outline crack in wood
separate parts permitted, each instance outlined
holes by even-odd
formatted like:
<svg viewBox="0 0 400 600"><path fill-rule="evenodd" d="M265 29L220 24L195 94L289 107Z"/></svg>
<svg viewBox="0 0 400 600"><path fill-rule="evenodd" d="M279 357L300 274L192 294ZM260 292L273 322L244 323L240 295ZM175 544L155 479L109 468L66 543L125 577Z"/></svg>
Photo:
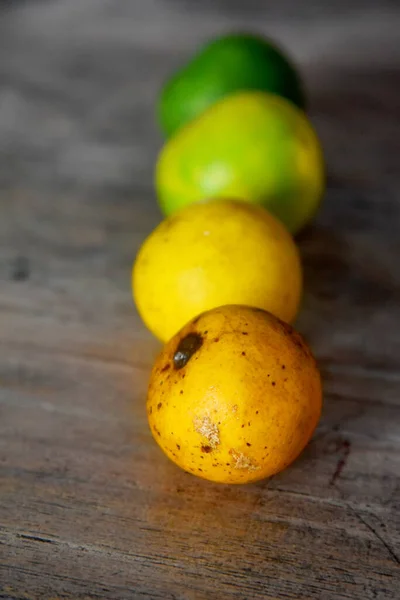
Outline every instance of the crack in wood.
<svg viewBox="0 0 400 600"><path fill-rule="evenodd" d="M333 486L339 477L340 477L343 470L347 463L348 458L350 454L351 449L351 445L350 441L346 439L338 443L340 444L338 449L342 449L343 453L342 457L338 460L336 468L333 474L329 483L330 486Z"/></svg>
<svg viewBox="0 0 400 600"><path fill-rule="evenodd" d="M54 540L35 535L22 534L18 533L19 534L16 534L18 538L27 540L32 541L51 544L56 544L58 543Z"/></svg>
<svg viewBox="0 0 400 600"><path fill-rule="evenodd" d="M400 565L400 559L395 552L379 533L375 529L356 511L353 508L352 511L354 513L361 523L363 523L367 528L374 536L386 549L394 562Z"/></svg>

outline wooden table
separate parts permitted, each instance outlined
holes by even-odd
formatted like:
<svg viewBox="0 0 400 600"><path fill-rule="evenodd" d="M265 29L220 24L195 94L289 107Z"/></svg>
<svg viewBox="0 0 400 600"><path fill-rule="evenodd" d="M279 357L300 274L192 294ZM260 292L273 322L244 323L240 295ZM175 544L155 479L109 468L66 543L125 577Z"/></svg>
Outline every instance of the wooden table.
<svg viewBox="0 0 400 600"><path fill-rule="evenodd" d="M0 237L1 241L0 386L0 598L53 600L61 598L237 600L278 599L400 599L400 254L399 99L399 15L393 2L316 2L255 2L148 0L141 2L55 1L2 3L0 11ZM141 324L131 300L130 268L139 244L160 218L152 188L153 165L161 142L153 117L155 97L163 79L207 37L239 26L273 34L296 57L305 76L311 98L311 114L323 142L329 167L329 188L316 224L299 238L305 269L306 294L297 326L309 340L319 360L324 377L325 403L323 418L311 444L293 466L267 482L241 487L214 485L181 472L161 454L148 429L144 405L150 365L160 346Z"/></svg>

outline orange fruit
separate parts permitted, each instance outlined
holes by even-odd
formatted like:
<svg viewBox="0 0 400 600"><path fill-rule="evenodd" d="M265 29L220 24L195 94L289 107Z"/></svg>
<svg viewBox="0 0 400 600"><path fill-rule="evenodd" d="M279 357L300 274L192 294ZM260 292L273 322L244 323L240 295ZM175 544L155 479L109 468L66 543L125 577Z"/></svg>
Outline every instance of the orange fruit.
<svg viewBox="0 0 400 600"><path fill-rule="evenodd" d="M244 306L228 305L205 312L191 321L164 346L153 367L148 393L147 406L149 425L156 441L168 457L183 469L200 477L217 482L240 484L259 480L279 472L295 460L307 444L319 420L322 402L321 379L314 357L301 336L288 325L264 310Z"/></svg>

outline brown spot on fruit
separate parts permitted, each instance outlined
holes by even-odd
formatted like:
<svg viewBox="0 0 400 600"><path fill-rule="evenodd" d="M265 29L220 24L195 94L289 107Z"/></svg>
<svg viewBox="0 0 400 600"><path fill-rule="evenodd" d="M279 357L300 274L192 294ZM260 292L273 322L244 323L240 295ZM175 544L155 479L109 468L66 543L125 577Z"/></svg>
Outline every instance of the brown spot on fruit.
<svg viewBox="0 0 400 600"><path fill-rule="evenodd" d="M247 337L248 333L249 332L244 331L243 330L242 335L246 335Z"/></svg>
<svg viewBox="0 0 400 600"><path fill-rule="evenodd" d="M292 335L293 331L294 331L292 327L287 323L283 321L279 320L281 325L282 325L284 332L288 335Z"/></svg>
<svg viewBox="0 0 400 600"><path fill-rule="evenodd" d="M314 358L311 352L302 336L287 323L281 321L282 326L285 334L290 337L295 346L299 348L307 358Z"/></svg>
<svg viewBox="0 0 400 600"><path fill-rule="evenodd" d="M246 356L246 352L244 351L243 350L241 354L243 355L241 356Z"/></svg>
<svg viewBox="0 0 400 600"><path fill-rule="evenodd" d="M203 339L201 335L197 333L189 333L180 341L176 350L173 358L174 368L178 370L184 367L188 362L193 355L199 350L203 343Z"/></svg>
<svg viewBox="0 0 400 600"><path fill-rule="evenodd" d="M246 445L249 447L251 447L251 444L247 442L246 441Z"/></svg>
<svg viewBox="0 0 400 600"><path fill-rule="evenodd" d="M168 370L169 368L170 370L170 365L168 362L161 370L161 372L164 372Z"/></svg>
<svg viewBox="0 0 400 600"><path fill-rule="evenodd" d="M148 411L151 416L152 413L152 408L150 405L149 411Z"/></svg>
<svg viewBox="0 0 400 600"><path fill-rule="evenodd" d="M274 386L276 385L276 382L274 381L271 382L273 387Z"/></svg>
<svg viewBox="0 0 400 600"><path fill-rule="evenodd" d="M180 450L181 448L179 444L176 444L177 449Z"/></svg>
<svg viewBox="0 0 400 600"><path fill-rule="evenodd" d="M217 342L216 343L220 341L220 339L221 338L217 337L213 339L213 342Z"/></svg>
<svg viewBox="0 0 400 600"><path fill-rule="evenodd" d="M204 446L205 445L201 446L201 451L207 453L213 452L212 451L212 447L208 445Z"/></svg>
<svg viewBox="0 0 400 600"><path fill-rule="evenodd" d="M157 409L160 410L162 408L162 404L160 401L157 405Z"/></svg>

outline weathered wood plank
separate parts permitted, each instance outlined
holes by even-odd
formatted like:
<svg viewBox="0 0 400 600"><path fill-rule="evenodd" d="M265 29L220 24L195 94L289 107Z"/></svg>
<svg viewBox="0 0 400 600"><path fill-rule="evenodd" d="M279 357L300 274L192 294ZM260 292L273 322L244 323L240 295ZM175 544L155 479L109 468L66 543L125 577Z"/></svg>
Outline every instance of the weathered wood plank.
<svg viewBox="0 0 400 600"><path fill-rule="evenodd" d="M397 600L400 587L400 275L396 258L399 254L399 144L394 132L398 129L399 15L396 2L325 2L281 3L215 1L189 4L178 0L148 0L144 3L63 0L14 4L13 10L0 9L0 597L14 599L94 598L227 599ZM310 91L313 118L323 141L329 169L329 188L316 224L298 238L305 268L306 292L298 325L314 348L324 376L325 404L322 421L309 447L289 469L268 481L245 487L213 485L181 472L163 456L151 438L144 409L148 373L159 346L141 324L130 295L130 269L137 247L160 218L152 188L153 165L161 140L154 122L154 100L162 79L205 38L227 29L249 27L272 34L291 50L303 69Z"/></svg>

